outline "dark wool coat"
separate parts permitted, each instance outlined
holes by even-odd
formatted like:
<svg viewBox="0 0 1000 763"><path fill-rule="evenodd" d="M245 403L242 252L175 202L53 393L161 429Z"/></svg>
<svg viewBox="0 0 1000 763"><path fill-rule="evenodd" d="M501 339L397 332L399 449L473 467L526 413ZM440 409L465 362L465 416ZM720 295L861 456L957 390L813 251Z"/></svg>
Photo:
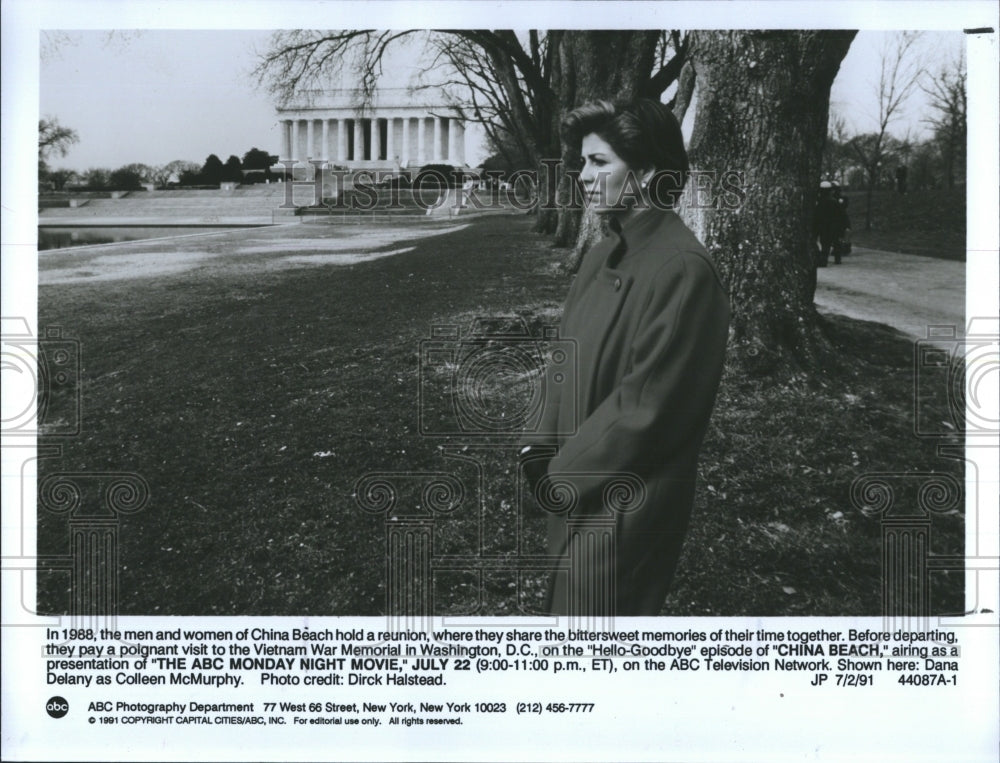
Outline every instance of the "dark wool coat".
<svg viewBox="0 0 1000 763"><path fill-rule="evenodd" d="M559 339L575 341L578 369L575 385L550 385L539 434L572 431L576 434L541 438L558 449L547 470L548 480L566 480L577 494L575 508L550 516L548 554L570 559L582 575L571 585L567 571L554 573L548 595L552 613L642 615L658 615L670 585L692 509L698 456L719 385L727 341L730 313L728 299L709 254L674 212L648 208L598 243L585 256L564 307ZM644 499L637 508L621 512L607 490L613 474L628 475L633 484L641 483ZM602 542L579 532L579 520L613 522L614 531Z"/></svg>

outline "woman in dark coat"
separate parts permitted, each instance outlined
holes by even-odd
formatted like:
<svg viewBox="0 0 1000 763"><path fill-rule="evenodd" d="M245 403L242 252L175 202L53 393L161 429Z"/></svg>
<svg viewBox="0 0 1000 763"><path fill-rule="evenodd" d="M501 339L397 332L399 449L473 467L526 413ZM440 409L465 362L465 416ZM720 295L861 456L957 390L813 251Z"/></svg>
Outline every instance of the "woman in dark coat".
<svg viewBox="0 0 1000 763"><path fill-rule="evenodd" d="M547 551L567 568L553 573L549 591L549 611L577 615L655 615L660 613L679 557L692 506L699 453L720 380L728 332L730 306L712 258L671 208L687 178L688 163L679 126L669 109L656 101L642 99L620 107L599 101L573 110L562 123L567 141L580 141L584 165L579 178L588 204L608 219L611 233L588 251L574 280L563 311L559 338L576 342L577 383L554 388L547 401L539 434L576 430L569 436L540 437L521 451L526 475L542 505L552 511ZM560 484L576 495L571 505L557 506ZM557 393L575 386L576 395Z"/></svg>

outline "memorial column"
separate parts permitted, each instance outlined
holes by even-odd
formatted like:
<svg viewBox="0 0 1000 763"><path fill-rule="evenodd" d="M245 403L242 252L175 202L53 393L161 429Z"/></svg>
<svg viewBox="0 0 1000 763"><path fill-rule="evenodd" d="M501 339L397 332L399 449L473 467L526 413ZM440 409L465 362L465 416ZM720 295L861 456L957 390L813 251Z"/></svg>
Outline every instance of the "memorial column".
<svg viewBox="0 0 1000 763"><path fill-rule="evenodd" d="M308 119L307 122L306 152L303 158L306 161L312 159L314 152L314 142L315 138L314 127L314 119Z"/></svg>
<svg viewBox="0 0 1000 763"><path fill-rule="evenodd" d="M381 152L381 139L379 125L379 121L377 117L373 115L370 121L370 157L373 162L379 160Z"/></svg>
<svg viewBox="0 0 1000 763"><path fill-rule="evenodd" d="M457 119L451 119L449 127L449 139L450 143L449 154L451 163L457 166L465 166L465 132L464 123Z"/></svg>
<svg viewBox="0 0 1000 763"><path fill-rule="evenodd" d="M297 162L302 160L302 124L303 120L299 119L292 120L293 130L292 138L293 146L293 160Z"/></svg>
<svg viewBox="0 0 1000 763"><path fill-rule="evenodd" d="M291 141L293 120L282 120L281 124L282 136L282 152L280 160L287 161L292 159L292 141Z"/></svg>
<svg viewBox="0 0 1000 763"><path fill-rule="evenodd" d="M353 156L350 158L354 161L360 161L364 155L364 140L361 119L355 117L354 122L354 139Z"/></svg>
<svg viewBox="0 0 1000 763"><path fill-rule="evenodd" d="M347 122L346 118L337 119L337 162L343 162L348 159Z"/></svg>
<svg viewBox="0 0 1000 763"><path fill-rule="evenodd" d="M394 158L395 146L394 133L395 117L390 116L386 118L387 125L386 148L386 160L391 163L394 163L395 157Z"/></svg>
<svg viewBox="0 0 1000 763"><path fill-rule="evenodd" d="M409 130L410 126L410 119L406 116L402 118L402 124L403 128L402 133L402 147L400 159L401 167L405 168L408 164L410 159L410 134Z"/></svg>

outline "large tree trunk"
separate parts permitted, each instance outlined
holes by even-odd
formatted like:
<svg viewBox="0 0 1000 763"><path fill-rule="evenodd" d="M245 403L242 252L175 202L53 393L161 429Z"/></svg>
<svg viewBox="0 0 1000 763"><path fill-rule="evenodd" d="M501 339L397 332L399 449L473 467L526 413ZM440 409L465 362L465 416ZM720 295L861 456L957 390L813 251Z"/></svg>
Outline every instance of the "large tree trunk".
<svg viewBox="0 0 1000 763"><path fill-rule="evenodd" d="M714 182L709 183L710 176L689 183L681 213L712 254L719 267L733 306L731 356L747 371L765 373L780 365L808 365L823 349L810 287L814 275L810 237L814 203L828 121L829 90L854 36L855 32L726 31L696 33L691 55L697 73L696 118L689 149L692 171L718 173ZM725 173L743 172L740 194L720 193L720 183ZM697 191L711 185L713 192Z"/></svg>
<svg viewBox="0 0 1000 763"><path fill-rule="evenodd" d="M545 131L545 145L538 147L539 159L550 160L557 159L562 155L560 133L561 107L566 101L565 92L572 84L572 72L567 76L567 61L564 51L565 31L551 30L547 33L548 43L547 60L549 73L549 87L552 94L551 102L545 104L545 115L539 116L539 129ZM564 235L560 201L566 184L565 169L562 165L554 166L550 163L546 166L539 165L539 181L538 196L540 200L536 225L536 232L555 236L557 247Z"/></svg>

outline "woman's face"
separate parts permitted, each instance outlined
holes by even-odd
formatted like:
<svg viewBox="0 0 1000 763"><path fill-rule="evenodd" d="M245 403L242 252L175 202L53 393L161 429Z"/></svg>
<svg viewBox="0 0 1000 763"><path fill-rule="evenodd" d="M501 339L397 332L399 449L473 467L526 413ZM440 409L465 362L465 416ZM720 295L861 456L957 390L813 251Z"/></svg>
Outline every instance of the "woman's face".
<svg viewBox="0 0 1000 763"><path fill-rule="evenodd" d="M596 134L590 133L583 137L581 148L584 164L580 176L587 204L599 214L613 214L620 217L627 216L634 211L634 207L640 196L640 177L622 158L618 156L608 143Z"/></svg>

